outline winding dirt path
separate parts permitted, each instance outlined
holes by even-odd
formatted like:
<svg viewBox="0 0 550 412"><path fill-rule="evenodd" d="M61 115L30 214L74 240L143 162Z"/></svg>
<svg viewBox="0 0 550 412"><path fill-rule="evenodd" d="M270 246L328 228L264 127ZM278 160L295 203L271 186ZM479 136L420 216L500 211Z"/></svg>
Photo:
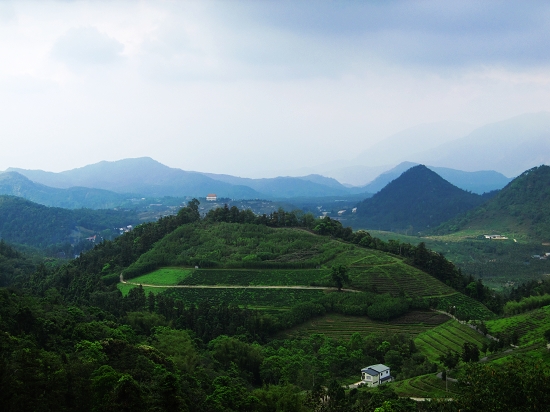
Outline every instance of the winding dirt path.
<svg viewBox="0 0 550 412"><path fill-rule="evenodd" d="M125 281L122 274L120 274L120 282L124 284L157 288L167 288L210 289L287 289L310 290L326 290L337 291L338 289L334 287L308 286L279 286L257 285L157 285ZM341 291L345 292L360 293L361 291L357 290L342 288Z"/></svg>

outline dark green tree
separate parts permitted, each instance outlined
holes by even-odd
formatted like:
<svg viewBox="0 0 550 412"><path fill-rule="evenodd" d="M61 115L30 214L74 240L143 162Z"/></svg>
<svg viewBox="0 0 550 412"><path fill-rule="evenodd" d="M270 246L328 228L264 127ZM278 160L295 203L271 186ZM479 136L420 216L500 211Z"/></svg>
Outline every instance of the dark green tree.
<svg viewBox="0 0 550 412"><path fill-rule="evenodd" d="M346 284L350 281L347 273L349 269L345 266L341 265L336 265L331 267L331 279L338 289L340 291L344 284Z"/></svg>

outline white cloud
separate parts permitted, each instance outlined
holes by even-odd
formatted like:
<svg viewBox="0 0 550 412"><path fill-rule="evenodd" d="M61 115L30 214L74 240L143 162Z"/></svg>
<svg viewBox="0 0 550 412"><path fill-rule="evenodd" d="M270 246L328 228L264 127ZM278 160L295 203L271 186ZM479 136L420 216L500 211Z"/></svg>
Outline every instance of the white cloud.
<svg viewBox="0 0 550 412"><path fill-rule="evenodd" d="M99 32L97 28L93 27L82 27L78 28L71 28L56 41L52 49L52 56L72 67L79 67L89 65L101 65L114 63L119 60L124 49L124 45L115 39L103 33Z"/></svg>

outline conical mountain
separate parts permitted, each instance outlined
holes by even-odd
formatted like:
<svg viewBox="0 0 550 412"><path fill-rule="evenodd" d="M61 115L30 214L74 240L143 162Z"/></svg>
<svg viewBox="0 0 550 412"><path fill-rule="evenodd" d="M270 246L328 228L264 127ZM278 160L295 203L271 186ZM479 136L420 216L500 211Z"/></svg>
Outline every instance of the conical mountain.
<svg viewBox="0 0 550 412"><path fill-rule="evenodd" d="M454 232L465 228L482 230L496 234L501 234L519 236L523 235L532 239L550 241L550 166L544 165L527 170L511 182L494 197L484 204L466 214L446 223L437 229L437 233L443 233Z"/></svg>
<svg viewBox="0 0 550 412"><path fill-rule="evenodd" d="M425 231L483 203L486 199L479 195L470 193L458 188L445 180L424 165L418 165L407 170L399 177L391 182L379 192L372 197L361 202L357 209L357 222L355 226L359 228L400 231L405 231L410 234Z"/></svg>

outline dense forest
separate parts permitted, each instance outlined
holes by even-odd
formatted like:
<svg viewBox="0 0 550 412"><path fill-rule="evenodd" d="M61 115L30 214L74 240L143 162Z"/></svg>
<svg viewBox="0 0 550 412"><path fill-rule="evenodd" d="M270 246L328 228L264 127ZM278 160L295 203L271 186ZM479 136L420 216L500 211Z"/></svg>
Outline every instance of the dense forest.
<svg viewBox="0 0 550 412"><path fill-rule="evenodd" d="M341 380L359 373L359 369L367 364L384 363L390 365L396 377L403 379L435 371L439 367L419 351L410 336L393 332L364 336L356 333L348 339L330 339L320 334L305 338L279 338L278 333L310 318L329 313L352 314L384 319L430 303L368 292L350 294L334 292L314 301L305 302L279 314L266 313L229 303L190 305L172 293L146 294L141 287L133 288L124 298L116 286L119 274L167 239L185 240L188 249L210 225L243 225L240 230L256 230L271 236L270 228L302 228L325 237L390 253L488 304L495 299L481 283L463 275L441 255L420 246L378 240L365 232L353 232L330 218L316 219L307 214L279 211L268 215L256 216L250 212L227 207L214 210L201 219L197 201L192 201L176 215L141 225L112 241L105 241L73 260L58 267L30 260L4 242L0 242L0 263L4 288L0 289L0 401L4 410L85 411L140 410L147 411L372 411L377 407L381 411L476 410L476 397L501 381L490 369L471 367L462 381L466 386L478 381L475 391L467 389L453 402L418 403L398 398L391 386L369 391L344 391ZM520 410L527 405L546 402L545 392L538 390L548 384L548 370L528 363L519 366L533 371L528 381L517 390L523 391L510 410ZM276 260L275 249L271 255L258 253L248 263L260 264ZM223 265L232 264L218 257L210 262ZM280 244L283 239L273 238L271 242ZM507 369L506 374L518 373Z"/></svg>
<svg viewBox="0 0 550 412"><path fill-rule="evenodd" d="M11 243L23 244L40 248L51 252L71 250L70 245L78 242L95 233L103 233L106 238L111 238L113 234L118 234L118 228L138 224L139 220L137 214L131 211L78 209L74 210L43 206L21 198L12 196L0 196L0 238Z"/></svg>

